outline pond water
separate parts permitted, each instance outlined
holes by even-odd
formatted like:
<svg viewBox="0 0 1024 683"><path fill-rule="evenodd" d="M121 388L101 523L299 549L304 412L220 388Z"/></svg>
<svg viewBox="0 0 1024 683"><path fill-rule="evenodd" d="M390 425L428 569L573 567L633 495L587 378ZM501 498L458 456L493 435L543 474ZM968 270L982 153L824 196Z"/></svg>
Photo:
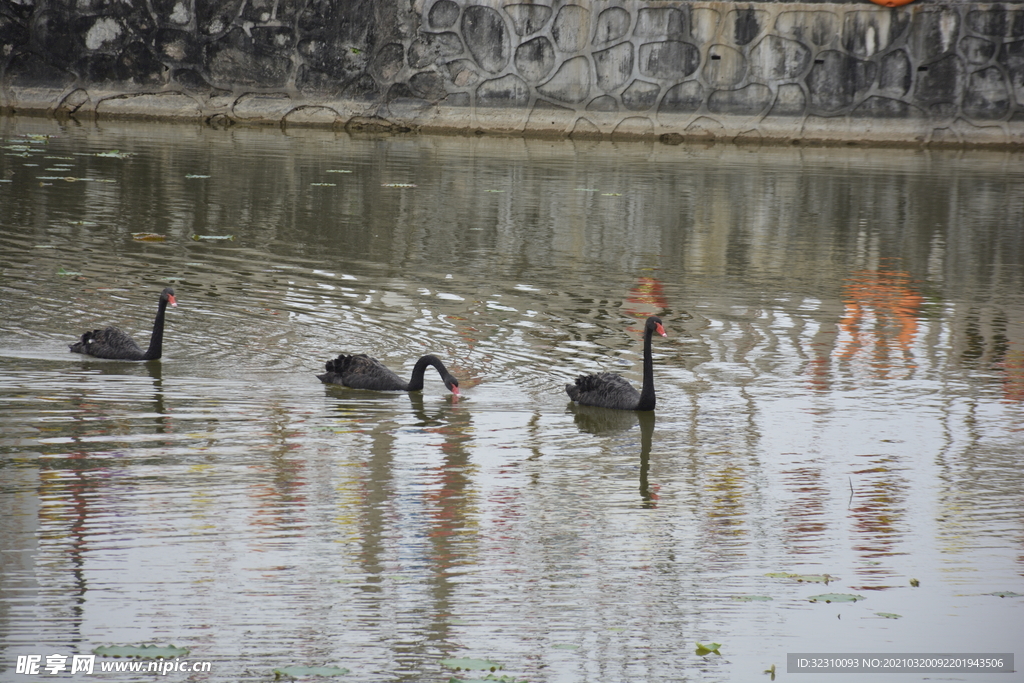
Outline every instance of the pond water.
<svg viewBox="0 0 1024 683"><path fill-rule="evenodd" d="M269 681L288 667L336 667L337 679L376 682L493 678L530 682L768 681L772 665L783 680L852 680L848 674L786 674L789 653L1024 653L1024 157L1016 153L690 146L457 137L355 137L333 132L113 123L63 126L51 120L7 117L0 120L0 673L3 680L99 679L100 673L70 675L70 657L106 646L174 645L178 663L209 663L209 671L167 673L166 680ZM578 374L609 369L640 385L643 317L660 314L669 336L653 341L658 410L647 414L574 408L562 388ZM406 377L419 355L436 353L461 381L457 400L430 370L422 393L375 393L322 385L314 375L341 352L369 352ZM146 344L161 288L171 284L179 304L168 311L163 360L143 363L91 359L67 351L82 332L115 323ZM861 681L1022 681L1020 673L872 673ZM68 655L68 670L19 676L18 657ZM453 659L489 660L502 670L455 672ZM153 675L123 672L110 681L153 681ZM719 644L718 653L698 653L697 644Z"/></svg>

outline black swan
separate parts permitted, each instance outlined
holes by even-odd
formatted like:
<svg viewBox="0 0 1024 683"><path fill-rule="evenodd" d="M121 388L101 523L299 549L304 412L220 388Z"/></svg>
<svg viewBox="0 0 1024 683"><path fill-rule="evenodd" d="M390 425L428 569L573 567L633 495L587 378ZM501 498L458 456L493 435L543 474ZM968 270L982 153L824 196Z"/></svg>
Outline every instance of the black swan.
<svg viewBox="0 0 1024 683"><path fill-rule="evenodd" d="M155 319L148 349L144 352L129 335L115 327L109 327L84 333L79 341L69 346L71 352L89 355L100 358L127 360L153 360L161 358L166 305L177 306L174 291L170 286L161 291L158 312Z"/></svg>
<svg viewBox="0 0 1024 683"><path fill-rule="evenodd" d="M660 318L651 315L646 321L644 336L643 367L643 385L640 393L622 377L614 373L602 373L578 376L574 384L565 384L565 389L570 398L578 404L624 410L650 411L655 409L656 401L653 379L652 334L656 331L662 336L667 336Z"/></svg>
<svg viewBox="0 0 1024 683"><path fill-rule="evenodd" d="M409 382L404 381L375 358L362 354L356 355L339 355L336 359L328 361L325 366L326 372L317 376L324 384L335 384L357 389L364 389L380 391L421 391L424 385L424 373L427 366L432 366L436 368L446 387L458 398L459 392L459 382L436 356L426 354L416 362Z"/></svg>

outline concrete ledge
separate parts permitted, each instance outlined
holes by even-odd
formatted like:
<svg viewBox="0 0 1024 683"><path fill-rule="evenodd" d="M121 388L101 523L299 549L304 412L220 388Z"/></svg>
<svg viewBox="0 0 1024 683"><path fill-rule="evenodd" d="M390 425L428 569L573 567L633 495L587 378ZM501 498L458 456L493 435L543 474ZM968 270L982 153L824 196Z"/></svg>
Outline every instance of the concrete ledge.
<svg viewBox="0 0 1024 683"><path fill-rule="evenodd" d="M12 4L0 10L0 111L85 119L123 117L207 122L213 125L271 125L424 132L660 140L669 143L690 139L767 143L971 146L1024 146L1024 4L925 0L893 10L865 2L727 2L652 0L539 0L521 5L495 0L325 0L326 13L313 17L301 0L277 0L277 15L300 17L293 24L247 11L233 19L182 10L165 16L160 8L132 4L93 9ZM49 24L82 32L77 40L51 38Z"/></svg>

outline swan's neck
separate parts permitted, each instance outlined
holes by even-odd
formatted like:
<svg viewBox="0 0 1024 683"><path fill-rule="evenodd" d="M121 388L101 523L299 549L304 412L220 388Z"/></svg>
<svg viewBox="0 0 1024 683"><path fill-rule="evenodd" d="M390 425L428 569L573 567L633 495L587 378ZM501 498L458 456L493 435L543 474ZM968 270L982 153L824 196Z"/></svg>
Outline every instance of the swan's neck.
<svg viewBox="0 0 1024 683"><path fill-rule="evenodd" d="M644 411L649 410L654 410L656 402L656 398L653 377L652 340L653 329L649 327L645 329L643 357L643 383L639 401L636 409Z"/></svg>
<svg viewBox="0 0 1024 683"><path fill-rule="evenodd" d="M437 369L442 378L447 374L447 370L441 361L434 356L427 355L420 358L415 365L407 389L409 391L419 391L423 389L425 371L428 366L432 366Z"/></svg>
<svg viewBox="0 0 1024 683"><path fill-rule="evenodd" d="M165 314L168 301L162 298L160 299L158 311L155 320L148 348L142 360L149 360L160 359L162 355L162 340L164 329Z"/></svg>

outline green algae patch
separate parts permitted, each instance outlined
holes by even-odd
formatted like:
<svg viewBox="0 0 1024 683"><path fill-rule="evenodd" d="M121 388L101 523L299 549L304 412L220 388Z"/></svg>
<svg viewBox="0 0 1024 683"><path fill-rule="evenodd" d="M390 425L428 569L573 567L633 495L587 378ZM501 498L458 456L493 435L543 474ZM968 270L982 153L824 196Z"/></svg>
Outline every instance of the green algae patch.
<svg viewBox="0 0 1024 683"><path fill-rule="evenodd" d="M122 657L144 659L170 659L189 655L189 649L176 647L172 645L163 646L155 645L113 645L111 646L101 646L94 649L93 654L100 656L118 658Z"/></svg>
<svg viewBox="0 0 1024 683"><path fill-rule="evenodd" d="M502 669L503 665L497 663L489 660L469 658L453 658L441 660L440 664L445 667L457 671L461 670L474 671L489 671L493 672Z"/></svg>
<svg viewBox="0 0 1024 683"><path fill-rule="evenodd" d="M842 602L855 602L866 599L863 596L851 594L828 593L809 597L809 602L823 602L827 603Z"/></svg>
<svg viewBox="0 0 1024 683"><path fill-rule="evenodd" d="M288 666L286 667L274 669L275 681L283 677L296 678L315 676L320 677L329 677L345 675L350 673L348 669L332 666Z"/></svg>

